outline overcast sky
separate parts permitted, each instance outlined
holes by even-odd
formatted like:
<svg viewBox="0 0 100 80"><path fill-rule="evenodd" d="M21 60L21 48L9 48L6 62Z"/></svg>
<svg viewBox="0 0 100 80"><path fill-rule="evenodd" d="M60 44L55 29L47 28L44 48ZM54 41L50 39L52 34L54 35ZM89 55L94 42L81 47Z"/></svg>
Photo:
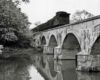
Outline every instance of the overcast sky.
<svg viewBox="0 0 100 80"><path fill-rule="evenodd" d="M74 14L76 10L85 10L95 15L96 17L96 15L100 15L100 0L30 0L30 3L28 4L22 3L21 8L22 12L26 13L28 15L29 19L30 22L32 23L31 28L35 27L34 23L40 21L42 23L43 23L50 19L54 17L56 12L59 11L65 11L71 14Z"/></svg>

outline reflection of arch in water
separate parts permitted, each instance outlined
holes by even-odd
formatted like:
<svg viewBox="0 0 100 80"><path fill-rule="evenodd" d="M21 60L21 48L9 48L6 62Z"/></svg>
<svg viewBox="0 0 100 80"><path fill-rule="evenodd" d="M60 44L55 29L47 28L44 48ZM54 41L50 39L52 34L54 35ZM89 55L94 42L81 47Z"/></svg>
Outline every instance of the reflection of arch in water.
<svg viewBox="0 0 100 80"><path fill-rule="evenodd" d="M75 68L76 68L75 64L75 60L64 60L62 61L61 70L63 71L61 71L63 79L64 80L68 79L69 80L77 80L77 76Z"/></svg>
<svg viewBox="0 0 100 80"><path fill-rule="evenodd" d="M63 56L70 59L75 59L75 55L79 52L80 52L81 48L80 49L80 45L75 35L71 33L67 34L63 42L62 49L62 56Z"/></svg>
<svg viewBox="0 0 100 80"><path fill-rule="evenodd" d="M42 55L41 58L40 64L41 64L44 69L46 66L46 64L44 60L44 55Z"/></svg>
<svg viewBox="0 0 100 80"><path fill-rule="evenodd" d="M55 72L54 69L54 64L53 55L49 55L49 60L48 60L50 72L52 77L55 77L57 74L56 70Z"/></svg>
<svg viewBox="0 0 100 80"><path fill-rule="evenodd" d="M97 54L95 55L99 54L100 56L100 34L94 43L91 49L91 53L89 54Z"/></svg>
<svg viewBox="0 0 100 80"><path fill-rule="evenodd" d="M49 65L51 65L52 61L51 60L53 60L53 56L52 57L50 57L51 55L43 55L44 56L44 61L46 63L45 68L41 67L41 58L39 64L37 64L37 69L42 76L42 77L44 77L45 80L59 80L57 79L57 75L55 73L52 73L52 72L56 72L54 70L52 70L52 72L49 70L54 69L50 66ZM55 76L54 78L53 76ZM51 74L53 74L51 75ZM40 55L39 55L40 56ZM49 63L50 63L50 64ZM52 76L53 75L53 76Z"/></svg>

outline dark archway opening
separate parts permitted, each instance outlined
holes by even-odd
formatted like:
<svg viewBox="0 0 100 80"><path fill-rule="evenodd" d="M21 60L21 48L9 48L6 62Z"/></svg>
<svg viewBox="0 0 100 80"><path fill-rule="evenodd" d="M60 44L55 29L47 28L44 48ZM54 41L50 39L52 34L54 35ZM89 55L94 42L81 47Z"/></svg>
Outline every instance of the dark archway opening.
<svg viewBox="0 0 100 80"><path fill-rule="evenodd" d="M78 41L74 34L70 33L65 37L62 47L62 58L65 59L75 59L76 54L81 51L81 49Z"/></svg>
<svg viewBox="0 0 100 80"><path fill-rule="evenodd" d="M50 51L50 53L54 53L54 47L58 46L57 45L57 42L55 36L53 34L50 39L48 47L49 47Z"/></svg>
<svg viewBox="0 0 100 80"><path fill-rule="evenodd" d="M99 36L93 45L91 49L91 54L94 55L100 55L100 36Z"/></svg>
<svg viewBox="0 0 100 80"><path fill-rule="evenodd" d="M42 47L46 44L46 40L44 36L43 36L41 41L41 45Z"/></svg>
<svg viewBox="0 0 100 80"><path fill-rule="evenodd" d="M50 39L49 44L50 47L54 47L57 46L57 42L54 35L52 35Z"/></svg>

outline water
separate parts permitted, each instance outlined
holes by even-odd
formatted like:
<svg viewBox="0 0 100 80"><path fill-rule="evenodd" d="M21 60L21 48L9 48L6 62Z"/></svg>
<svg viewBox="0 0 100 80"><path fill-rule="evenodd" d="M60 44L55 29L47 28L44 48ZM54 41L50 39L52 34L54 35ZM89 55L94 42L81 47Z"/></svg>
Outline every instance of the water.
<svg viewBox="0 0 100 80"><path fill-rule="evenodd" d="M40 54L38 55L36 54L32 56L31 57L30 59L20 58L13 58L6 60L4 60L0 59L0 80L100 80L100 72L83 72L77 71L75 70L76 66L75 64L75 60L62 60L56 61L58 60L53 60L53 55L44 55Z"/></svg>

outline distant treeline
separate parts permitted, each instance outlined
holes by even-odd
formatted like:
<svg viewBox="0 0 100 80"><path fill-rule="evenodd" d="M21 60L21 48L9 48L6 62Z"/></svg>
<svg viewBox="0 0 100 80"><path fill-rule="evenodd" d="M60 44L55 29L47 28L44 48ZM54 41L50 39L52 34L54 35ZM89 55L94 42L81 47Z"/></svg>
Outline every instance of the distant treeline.
<svg viewBox="0 0 100 80"><path fill-rule="evenodd" d="M56 15L57 16L55 16L51 19L45 23L42 24L38 26L31 30L34 32L46 30L48 29L57 27L61 25L68 24L69 24L69 14L65 12L57 12Z"/></svg>

